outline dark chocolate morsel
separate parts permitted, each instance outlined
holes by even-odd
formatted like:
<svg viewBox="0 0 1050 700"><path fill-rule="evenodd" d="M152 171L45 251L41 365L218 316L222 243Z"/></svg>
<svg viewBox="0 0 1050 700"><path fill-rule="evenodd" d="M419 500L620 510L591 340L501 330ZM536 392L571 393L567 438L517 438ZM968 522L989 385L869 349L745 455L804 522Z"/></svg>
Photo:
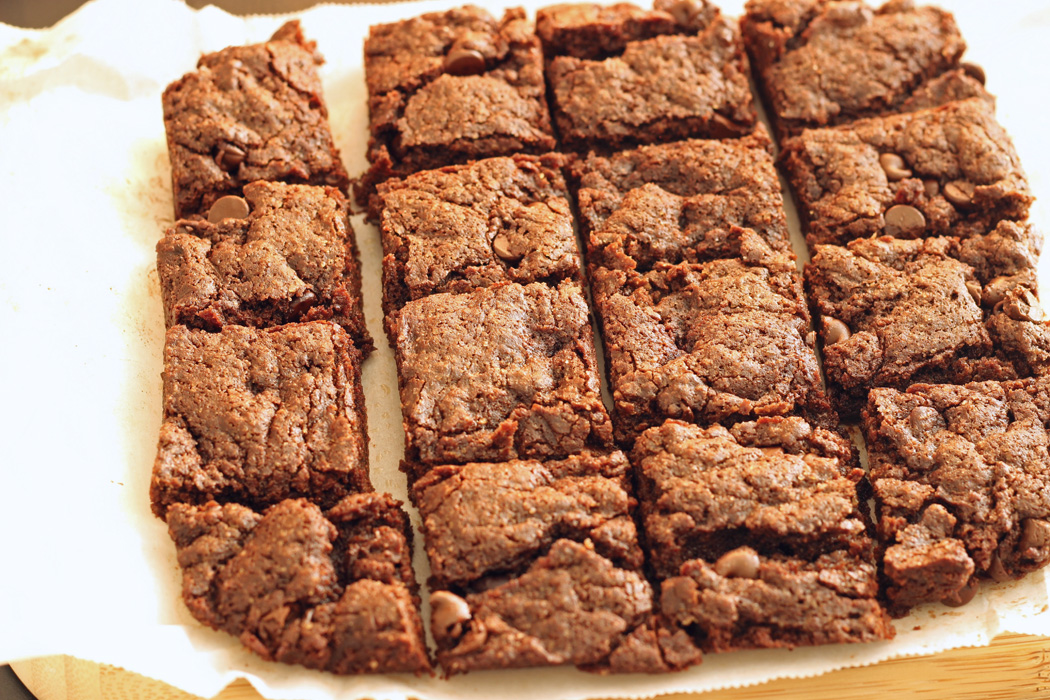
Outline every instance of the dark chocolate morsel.
<svg viewBox="0 0 1050 700"><path fill-rule="evenodd" d="M485 58L480 52L472 49L455 49L446 56L444 67L445 73L452 75L459 76L477 75L485 71Z"/></svg>
<svg viewBox="0 0 1050 700"><path fill-rule="evenodd" d="M925 218L921 211L909 205L895 205L888 210L885 215L885 234L895 237L917 237L925 230L926 224Z"/></svg>
<svg viewBox="0 0 1050 700"><path fill-rule="evenodd" d="M208 215L208 221L212 223L218 223L224 219L230 218L237 219L242 219L247 217L250 211L246 200L239 196L233 195L227 195L216 200L209 210Z"/></svg>

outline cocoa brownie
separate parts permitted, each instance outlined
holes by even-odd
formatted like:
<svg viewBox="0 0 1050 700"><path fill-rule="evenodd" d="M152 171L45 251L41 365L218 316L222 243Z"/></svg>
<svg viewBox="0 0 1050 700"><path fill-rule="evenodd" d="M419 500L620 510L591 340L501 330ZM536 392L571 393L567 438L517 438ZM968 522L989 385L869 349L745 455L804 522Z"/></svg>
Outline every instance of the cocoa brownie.
<svg viewBox="0 0 1050 700"><path fill-rule="evenodd" d="M619 149L639 144L682 140L690 137L719 138L741 136L751 132L757 120L749 87L747 59L735 22L726 19L705 0L674 3L660 0L648 20L638 21L639 10L620 6L596 9L593 5L558 5L539 10L537 23L544 41L553 115L562 145L570 150ZM610 26L614 27L611 41L594 37Z"/></svg>
<svg viewBox="0 0 1050 700"><path fill-rule="evenodd" d="M489 158L469 164L416 173L404 179L391 179L378 187L379 214L384 252L383 269L383 307L387 319L407 302L440 292L465 292L506 280L526 284L539 281L555 284L564 279L580 279L580 259L576 243L568 194L561 171L565 159L555 154L540 157L524 156Z"/></svg>
<svg viewBox="0 0 1050 700"><path fill-rule="evenodd" d="M639 498L650 563L660 579L675 576L685 562L700 558L712 564L729 551L745 545L763 555L785 554L812 562L821 555L842 549L873 563L873 545L868 532L870 521L860 513L858 487L864 476L850 441L834 431L812 426L800 418L773 418L737 424L730 429L720 426L704 428L673 420L644 432L636 442L631 457L639 484Z"/></svg>
<svg viewBox="0 0 1050 700"><path fill-rule="evenodd" d="M360 265L354 232L349 223L347 201L335 188L263 182L247 183L239 200L243 216L222 218L215 223L204 220L181 220L157 243L158 267L167 326L179 324L211 330L230 324L266 327L299 321L334 320L346 329L360 351L368 353L373 347L362 313Z"/></svg>
<svg viewBox="0 0 1050 700"><path fill-rule="evenodd" d="M407 20L371 27L364 49L364 67L368 93L371 136L366 154L372 168L354 187L360 203L365 204L378 183L390 177L486 157L550 151L555 145L546 103L541 44L521 8L508 9L499 22L482 8L466 6L442 12L429 13Z"/></svg>
<svg viewBox="0 0 1050 700"><path fill-rule="evenodd" d="M1024 221L1033 198L1014 147L987 102L973 98L934 109L859 121L833 129L813 129L783 142L780 159L797 199L808 244L843 244L853 239L885 234L902 238L949 235L963 238L988 232L1001 220Z"/></svg>
<svg viewBox="0 0 1050 700"><path fill-rule="evenodd" d="M226 195L238 195L245 184L259 180L328 185L345 190L350 182L332 138L317 67L323 61L312 42L305 41L297 20L284 24L267 43L231 48L202 56L195 70L172 84L163 92L163 111L171 164L176 218L218 218L222 208L208 216L215 202Z"/></svg>
<svg viewBox="0 0 1050 700"><path fill-rule="evenodd" d="M431 628L437 647L437 658L445 672L450 675L476 670L571 664L599 672L663 672L677 670L700 662L700 652L685 631L671 628L653 609L652 588L642 573L618 567L586 544L560 538L524 572L505 581L492 581L490 587L461 595L440 589L431 594Z"/></svg>
<svg viewBox="0 0 1050 700"><path fill-rule="evenodd" d="M697 645L707 652L725 652L743 649L795 647L826 644L872 642L894 638L895 631L889 616L877 599L878 585L875 567L867 560L840 549L811 561L784 555L762 555L745 546L728 552L715 562L694 559L683 565L680 575L662 581L660 606L663 616L673 627L688 631Z"/></svg>
<svg viewBox="0 0 1050 700"><path fill-rule="evenodd" d="M903 389L916 382L964 383L970 381L1011 379L1050 371L1050 331L1032 288L1035 274L1024 254L1029 251L1022 226L1000 225L992 235L961 241L942 237L912 240L885 238L854 240L846 247L816 245L814 257L805 270L807 290L814 307L823 346L823 364L834 407L845 416L857 416L871 387L880 386Z"/></svg>
<svg viewBox="0 0 1050 700"><path fill-rule="evenodd" d="M1050 422L1050 379L1035 379L973 383L964 386L916 384L904 392L888 389L872 389L862 418L869 451L870 474L874 487L879 536L885 551L882 563L886 594L898 613L920 603L940 600L956 606L970 601L977 579L1007 580L1045 566L1050 559L1050 461L1047 451Z"/></svg>
<svg viewBox="0 0 1050 700"><path fill-rule="evenodd" d="M803 415L823 427L838 423L822 388L800 277L792 254L774 251L754 231L731 227L720 257L697 263L656 263L647 271L591 267L592 291L604 333L605 353L614 403L617 441L629 442L639 433L672 417L703 424L718 422L730 423L766 415Z"/></svg>
<svg viewBox="0 0 1050 700"><path fill-rule="evenodd" d="M176 325L168 330L164 350L163 395L164 415L150 489L153 511L161 518L172 503L201 504L211 500L240 503L258 509L301 495L327 508L347 494L372 490L368 477L367 435L360 375L360 355L343 329L332 322L317 321L262 330L241 326L225 326L217 334Z"/></svg>
<svg viewBox="0 0 1050 700"><path fill-rule="evenodd" d="M426 675L430 671L411 560L411 533L406 515L391 497L375 493L349 495L326 511L303 499L280 501L262 513L237 504L172 505L166 518L183 574L183 598L193 616L202 623L238 637L247 648L267 660L295 664L339 674L409 672Z"/></svg>
<svg viewBox="0 0 1050 700"><path fill-rule="evenodd" d="M732 224L754 230L774 249L790 251L783 201L771 153L773 147L763 126L744 138L721 140L693 140L642 147L605 156L593 153L572 163L569 173L578 199L580 227L588 247L589 264L619 269L629 260L641 270L648 270L656 262L694 262L705 257L709 248L722 246Z"/></svg>
<svg viewBox="0 0 1050 700"><path fill-rule="evenodd" d="M633 501L629 494L629 464L621 451L606 453L589 453L558 460L522 460L437 467L415 483L411 496L423 519L422 531L432 573L431 585L437 588L476 588L488 578L519 574L534 558L545 553L558 538L591 543L593 550L620 568L640 570L643 559L630 509Z"/></svg>
<svg viewBox="0 0 1050 700"><path fill-rule="evenodd" d="M863 118L944 104L949 101L975 96L991 100L983 85L983 71L969 66L969 73L958 66L966 45L951 14L935 7L917 7L907 0L891 0L875 10L863 2L838 2L834 0L749 0L740 27L761 88L780 138L798 134L804 129L831 126Z"/></svg>
<svg viewBox="0 0 1050 700"><path fill-rule="evenodd" d="M594 345L587 305L578 283L563 280L559 285L502 283L461 294L437 294L407 303L396 315L396 350L406 443L406 460L411 463L426 465L565 456L611 443L611 424L600 397Z"/></svg>

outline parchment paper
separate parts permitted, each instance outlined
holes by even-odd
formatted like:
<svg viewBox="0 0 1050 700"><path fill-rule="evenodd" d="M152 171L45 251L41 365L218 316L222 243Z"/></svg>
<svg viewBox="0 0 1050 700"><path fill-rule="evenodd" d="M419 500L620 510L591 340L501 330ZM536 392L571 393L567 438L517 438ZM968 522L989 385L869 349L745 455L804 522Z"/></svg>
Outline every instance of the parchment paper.
<svg viewBox="0 0 1050 700"><path fill-rule="evenodd" d="M173 218L160 95L167 84L193 68L200 52L266 39L284 18L236 18L210 7L197 13L175 0L96 0L48 31L23 30L0 25L0 436L0 533L4 542L0 578L0 662L61 653L123 667L207 697L244 675L268 698L407 698L639 697L757 683L774 677L811 675L895 657L988 643L1000 631L1050 634L1047 579L1042 573L1008 585L988 586L962 610L930 605L897 622L898 637L890 643L707 655L701 667L665 677L598 677L567 669L479 673L450 680L407 677L342 678L262 661L242 649L235 639L196 624L179 601L180 577L165 526L149 513L147 491L161 413L160 379L163 326L153 246ZM1050 9L1037 0L992 3L962 0L943 3L955 11L973 59L985 66L1001 119L1013 136L1037 195L1050 192L1050 148L1045 137L1050 65ZM361 54L368 26L456 4L432 1L406 4L319 7L298 15L328 60L322 72L334 133L350 173L363 172L367 118ZM377 231L354 218L364 259L366 315L379 349L363 368L375 486L405 499L405 479L396 469L403 447L394 363L381 328L379 274L380 246ZM421 581L429 574L417 540L416 572ZM724 1L726 13L739 15L743 2ZM1045 229L1045 210L1038 202L1032 216ZM792 220L797 252L804 253L796 220ZM524 3L530 11L549 2Z"/></svg>

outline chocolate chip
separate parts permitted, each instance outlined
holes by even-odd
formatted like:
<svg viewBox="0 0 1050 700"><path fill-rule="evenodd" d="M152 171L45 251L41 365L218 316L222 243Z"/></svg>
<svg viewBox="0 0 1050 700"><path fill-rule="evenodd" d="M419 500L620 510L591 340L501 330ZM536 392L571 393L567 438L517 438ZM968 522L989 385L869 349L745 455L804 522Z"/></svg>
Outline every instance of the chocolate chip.
<svg viewBox="0 0 1050 700"><path fill-rule="evenodd" d="M315 305L317 297L312 291L308 290L292 301L290 308L291 313L296 317L300 317L304 315Z"/></svg>
<svg viewBox="0 0 1050 700"><path fill-rule="evenodd" d="M505 234L501 233L495 236L492 242L492 248L494 253L500 258L509 262L520 260L522 256L517 254L512 250L509 238Z"/></svg>
<svg viewBox="0 0 1050 700"><path fill-rule="evenodd" d="M247 154L244 150L237 146L232 144L222 144L219 149L216 159L217 162L224 170L231 171L237 168L245 159Z"/></svg>
<svg viewBox="0 0 1050 700"><path fill-rule="evenodd" d="M963 180L958 180L947 183L944 187L943 190L944 197L952 204L957 207L966 207L970 205L975 191L975 186L970 182Z"/></svg>
<svg viewBox="0 0 1050 700"><path fill-rule="evenodd" d="M1010 318L1017 321L1030 322L1042 322L1045 317L1044 313L1036 297L1031 290L1025 289L1020 293L1012 296L1004 305L1003 309Z"/></svg>
<svg viewBox="0 0 1050 700"><path fill-rule="evenodd" d="M985 303L993 307L1005 298L1007 294L1016 284L1011 276L1001 276L993 279L984 287L982 298Z"/></svg>
<svg viewBox="0 0 1050 700"><path fill-rule="evenodd" d="M918 406L910 411L908 418L909 427L914 436L921 438L926 438L944 427L945 425L940 415L936 409L928 406Z"/></svg>
<svg viewBox="0 0 1050 700"><path fill-rule="evenodd" d="M1023 521L1023 527L1019 545L1022 555L1024 551L1030 549L1041 550L1050 544L1050 521L1032 518Z"/></svg>
<svg viewBox="0 0 1050 700"><path fill-rule="evenodd" d="M926 221L923 213L911 205L895 205L886 212L884 230L887 235L894 237L901 237L914 238L922 234L926 226Z"/></svg>
<svg viewBox="0 0 1050 700"><path fill-rule="evenodd" d="M978 306L980 306L982 302L982 289L980 284L975 281L967 281L966 287L970 295Z"/></svg>
<svg viewBox="0 0 1050 700"><path fill-rule="evenodd" d="M715 563L713 568L718 575L725 577L733 577L754 579L758 577L760 562L758 554L752 549L748 547L742 547L723 554Z"/></svg>
<svg viewBox="0 0 1050 700"><path fill-rule="evenodd" d="M246 201L241 197L234 195L227 195L216 200L209 210L208 215L208 221L214 224L228 218L237 219L241 219L246 218L249 214L249 207Z"/></svg>
<svg viewBox="0 0 1050 700"><path fill-rule="evenodd" d="M448 591L435 591L430 595L432 628L436 634L442 637L453 636L458 636L462 630L461 625L472 617L469 605L464 599Z"/></svg>
<svg viewBox="0 0 1050 700"><path fill-rule="evenodd" d="M931 199L936 196L939 192L939 183L935 180L928 180L924 182L924 190L927 197Z"/></svg>
<svg viewBox="0 0 1050 700"><path fill-rule="evenodd" d="M445 57L444 72L451 75L460 76L476 75L485 71L485 58L479 51L472 49L454 49Z"/></svg>
<svg viewBox="0 0 1050 700"><path fill-rule="evenodd" d="M960 607L970 602L975 596L978 589L978 583L976 577L971 577L963 587L955 591L941 600L942 603L950 607Z"/></svg>
<svg viewBox="0 0 1050 700"><path fill-rule="evenodd" d="M970 62L963 62L960 65L964 73L983 85L986 85L986 77L985 72L981 66Z"/></svg>
<svg viewBox="0 0 1050 700"><path fill-rule="evenodd" d="M988 575L996 582L1001 582L1009 580L1013 578L1005 568L997 551L993 555L987 571Z"/></svg>
<svg viewBox="0 0 1050 700"><path fill-rule="evenodd" d="M892 153L884 153L879 156L879 161L889 181L896 181L911 177L912 171L905 167L905 161L899 155Z"/></svg>
<svg viewBox="0 0 1050 700"><path fill-rule="evenodd" d="M824 334L824 342L825 346L833 345L846 340L851 336L851 332L848 326L840 320L829 316L823 316L822 319Z"/></svg>

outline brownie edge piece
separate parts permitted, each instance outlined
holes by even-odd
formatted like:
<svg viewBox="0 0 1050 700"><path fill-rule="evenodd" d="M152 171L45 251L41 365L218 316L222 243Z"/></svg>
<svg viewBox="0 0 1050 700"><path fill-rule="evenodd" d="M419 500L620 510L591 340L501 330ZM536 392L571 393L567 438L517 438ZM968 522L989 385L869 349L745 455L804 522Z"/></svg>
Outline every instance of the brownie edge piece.
<svg viewBox="0 0 1050 700"><path fill-rule="evenodd" d="M303 321L330 320L340 324L351 335L357 348L367 354L374 347L363 317L360 266L355 234L349 222L347 200L337 189L260 181L245 185L243 192L248 214L242 218L223 218L215 223L205 220L181 220L157 243L158 267L167 326L178 324L215 331L227 324L267 327Z"/></svg>
<svg viewBox="0 0 1050 700"><path fill-rule="evenodd" d="M918 603L942 601L955 606L972 599L977 579L1008 580L1046 566L1050 559L1050 432L1050 379L1035 379L973 383L964 386L917 384L903 392L890 389L872 389L863 415L879 535L885 550L883 566L886 595L900 614Z"/></svg>
<svg viewBox="0 0 1050 700"><path fill-rule="evenodd" d="M527 458L564 457L588 449L610 446L612 429L600 396L594 345L587 303L577 282L564 281L558 285L503 283L462 294L437 294L407 303L398 314L396 351L408 462L432 465Z"/></svg>
<svg viewBox="0 0 1050 700"><path fill-rule="evenodd" d="M348 496L326 512L305 500L283 500L261 513L237 504L174 505L166 516L183 576L183 598L192 615L204 624L238 637L243 645L266 660L301 665L338 674L406 672L429 674L430 668L411 563L411 534L406 515L391 497L373 493Z"/></svg>
<svg viewBox="0 0 1050 700"><path fill-rule="evenodd" d="M222 196L239 194L245 184L259 180L328 185L346 190L350 182L332 137L317 67L322 61L313 42L305 41L297 20L284 24L267 43L224 49L201 57L195 70L167 87L162 99L171 167L176 218L208 217L210 207Z"/></svg>
<svg viewBox="0 0 1050 700"><path fill-rule="evenodd" d="M168 330L164 351L163 396L164 414L150 489L153 512L161 518L173 503L238 502L259 510L287 498L306 497L326 508L350 493L373 491L369 481L365 408L360 378L360 355L343 329L331 322L319 321L260 330L242 326L225 326L218 334L176 326Z"/></svg>

